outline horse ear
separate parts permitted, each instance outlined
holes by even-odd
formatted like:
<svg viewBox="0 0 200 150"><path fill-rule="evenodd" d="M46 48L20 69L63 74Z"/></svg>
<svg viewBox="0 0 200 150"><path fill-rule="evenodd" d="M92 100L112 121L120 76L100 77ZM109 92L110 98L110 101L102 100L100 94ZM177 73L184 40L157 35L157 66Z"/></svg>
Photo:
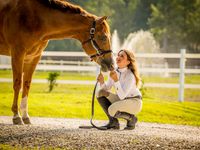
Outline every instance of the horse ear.
<svg viewBox="0 0 200 150"><path fill-rule="evenodd" d="M97 22L100 24L102 24L104 20L105 20L109 17L105 16L104 16L99 18L98 17Z"/></svg>

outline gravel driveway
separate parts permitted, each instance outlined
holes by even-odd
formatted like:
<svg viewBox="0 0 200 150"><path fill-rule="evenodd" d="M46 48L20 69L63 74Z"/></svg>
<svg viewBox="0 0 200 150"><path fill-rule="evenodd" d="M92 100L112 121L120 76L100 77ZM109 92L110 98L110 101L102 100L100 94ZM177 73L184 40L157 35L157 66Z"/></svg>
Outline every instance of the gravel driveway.
<svg viewBox="0 0 200 150"><path fill-rule="evenodd" d="M74 119L52 118L45 118L31 117L32 125L12 125L12 117L0 116L0 144L13 146L18 149L23 148L37 149L35 148L50 149L58 148L65 149L107 149L111 150L134 149L193 149L200 150L200 128L196 127L177 125L150 123L139 122L134 130L128 131L122 130L126 123L121 122L122 125L120 130L112 130L102 131L95 129L79 129L78 127L81 125L89 125L89 120ZM96 124L101 125L105 124L107 121L96 121Z"/></svg>

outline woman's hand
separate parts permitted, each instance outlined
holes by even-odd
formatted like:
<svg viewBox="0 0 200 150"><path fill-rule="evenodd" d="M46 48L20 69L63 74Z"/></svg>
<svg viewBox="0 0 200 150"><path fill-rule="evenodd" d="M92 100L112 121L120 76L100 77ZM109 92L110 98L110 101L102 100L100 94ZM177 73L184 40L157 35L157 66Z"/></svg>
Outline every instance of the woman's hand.
<svg viewBox="0 0 200 150"><path fill-rule="evenodd" d="M101 85L104 84L104 77L102 73L100 71L100 73L97 78L97 80Z"/></svg>
<svg viewBox="0 0 200 150"><path fill-rule="evenodd" d="M115 81L113 82L117 82L118 81L118 77L116 71L111 71L110 73L110 77Z"/></svg>

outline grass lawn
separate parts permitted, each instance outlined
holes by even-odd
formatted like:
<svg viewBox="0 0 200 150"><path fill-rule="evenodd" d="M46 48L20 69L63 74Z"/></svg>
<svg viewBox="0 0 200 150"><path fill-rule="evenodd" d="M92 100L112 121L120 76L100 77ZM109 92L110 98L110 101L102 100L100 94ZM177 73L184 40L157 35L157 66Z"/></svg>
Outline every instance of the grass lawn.
<svg viewBox="0 0 200 150"><path fill-rule="evenodd" d="M61 75L57 78L60 80L95 80L96 78L96 77L95 73L85 73L67 72L59 72L60 74ZM143 79L144 83L178 83L179 81L179 77L172 77L168 78L157 76L142 76L142 81ZM200 75L186 75L185 78L185 83L190 84L200 84ZM47 79L49 71L36 71L34 74L33 79ZM12 78L12 71L10 70L0 70L0 78Z"/></svg>
<svg viewBox="0 0 200 150"><path fill-rule="evenodd" d="M57 72L60 74L58 78L60 80L94 80L96 79L95 74L94 72L94 74L90 73L84 73L68 72ZM33 79L46 79L48 78L48 74L51 72L48 71L36 71L35 73L34 71ZM0 70L0 78L12 78L12 71L10 70Z"/></svg>
<svg viewBox="0 0 200 150"><path fill-rule="evenodd" d="M48 84L37 84L33 83L31 89L29 96L29 112L30 116L53 117L76 118L83 118L90 119L91 103L91 99L92 95L93 87L92 85L59 85L50 93L48 93ZM181 103L177 102L178 96L177 98L178 89L151 88L147 88L144 96L143 103L143 108L142 112L138 114L139 121L178 124L200 126L200 102L191 102L191 100L200 100L200 95L199 90L195 89L187 89L185 92L185 102ZM12 83L0 83L0 115L12 115L11 108L13 96ZM106 119L106 117L98 104L96 102L95 109L95 119Z"/></svg>

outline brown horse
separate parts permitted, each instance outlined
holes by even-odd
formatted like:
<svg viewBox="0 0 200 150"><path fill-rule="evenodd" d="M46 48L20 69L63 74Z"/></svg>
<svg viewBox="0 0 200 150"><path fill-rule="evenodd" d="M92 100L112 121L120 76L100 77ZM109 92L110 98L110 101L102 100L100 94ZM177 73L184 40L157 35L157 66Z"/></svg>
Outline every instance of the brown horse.
<svg viewBox="0 0 200 150"><path fill-rule="evenodd" d="M103 71L107 71L113 69L113 62L110 47L110 34L109 27L106 21L105 22L106 17L98 17L87 12L80 7L61 0L0 0L0 54L11 56L13 75L13 80L14 98L12 108L14 114L13 119L13 124L30 124L27 105L28 95L32 79L32 75L41 56L42 52L50 39L54 39L73 38L79 40L82 44L82 46L85 51L91 58L93 60L100 65ZM18 96L22 86L22 99L20 109L22 117L20 115L18 105Z"/></svg>

